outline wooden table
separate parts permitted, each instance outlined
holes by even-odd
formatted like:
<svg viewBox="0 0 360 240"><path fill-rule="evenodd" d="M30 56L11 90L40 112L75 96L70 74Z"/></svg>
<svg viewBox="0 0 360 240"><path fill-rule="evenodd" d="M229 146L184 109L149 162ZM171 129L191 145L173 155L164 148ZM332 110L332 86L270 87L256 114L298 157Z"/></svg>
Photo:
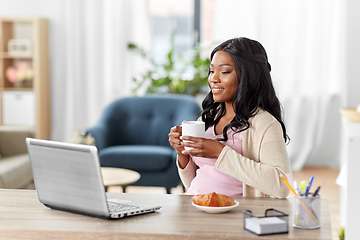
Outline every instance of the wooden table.
<svg viewBox="0 0 360 240"><path fill-rule="evenodd" d="M140 179L140 175L138 172L131 170L119 168L105 167L101 167L101 169L104 185L106 189L111 186L125 186L133 183L139 180Z"/></svg>
<svg viewBox="0 0 360 240"><path fill-rule="evenodd" d="M249 198L235 197L240 204L239 206L227 213L217 214L211 214L200 211L191 205L191 196L166 194L140 194L118 193L108 193L108 197L116 197L128 200L134 200L138 202L159 204L163 207L157 212L115 220L107 220L59 211L46 208L38 201L36 191L32 190L13 190L1 189L0 194L0 239L125 239L129 240L140 239L173 239L177 240L188 239L204 240L215 239L266 239L332 239L330 216L327 200L322 199L321 218L321 229L307 230L293 228L291 222L291 198L283 200L264 198ZM289 214L289 234L270 235L259 237L243 229L243 210L250 210L257 215L263 215L266 208L276 208Z"/></svg>

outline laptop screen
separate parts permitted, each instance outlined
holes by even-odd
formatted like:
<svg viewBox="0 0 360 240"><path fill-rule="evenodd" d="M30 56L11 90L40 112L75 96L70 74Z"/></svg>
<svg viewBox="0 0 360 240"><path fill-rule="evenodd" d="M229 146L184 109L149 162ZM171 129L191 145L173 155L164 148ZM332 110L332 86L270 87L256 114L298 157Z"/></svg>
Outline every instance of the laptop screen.
<svg viewBox="0 0 360 240"><path fill-rule="evenodd" d="M66 143L37 139L27 138L26 141L34 178L35 185L40 202L49 207L63 210L83 213L98 216L108 216L109 214L106 199L105 191L102 179L99 160L96 146L94 146Z"/></svg>

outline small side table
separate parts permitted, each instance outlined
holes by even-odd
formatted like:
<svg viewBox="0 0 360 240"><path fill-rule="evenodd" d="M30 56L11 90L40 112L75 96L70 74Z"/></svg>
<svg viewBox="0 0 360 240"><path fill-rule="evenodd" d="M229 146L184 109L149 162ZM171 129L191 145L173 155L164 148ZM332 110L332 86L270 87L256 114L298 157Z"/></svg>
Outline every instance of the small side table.
<svg viewBox="0 0 360 240"><path fill-rule="evenodd" d="M131 170L119 168L107 167L101 167L102 176L106 192L109 186L123 186L131 184L139 180L141 176L138 172Z"/></svg>

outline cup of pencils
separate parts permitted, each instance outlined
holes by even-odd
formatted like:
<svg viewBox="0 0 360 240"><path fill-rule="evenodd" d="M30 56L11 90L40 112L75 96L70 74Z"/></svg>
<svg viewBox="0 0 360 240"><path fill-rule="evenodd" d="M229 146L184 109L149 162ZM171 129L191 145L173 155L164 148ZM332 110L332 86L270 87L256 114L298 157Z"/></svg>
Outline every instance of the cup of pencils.
<svg viewBox="0 0 360 240"><path fill-rule="evenodd" d="M293 217L293 227L305 229L310 229L319 228L320 226L320 218L321 200L320 195L313 196L309 194L308 196L294 196L293 201L292 213Z"/></svg>
<svg viewBox="0 0 360 240"><path fill-rule="evenodd" d="M293 223L293 227L305 229L312 229L320 227L321 199L319 192L321 188L324 183L320 186L312 193L310 191L314 179L313 175L308 182L304 181L300 181L299 189L296 181L291 180L293 175L289 174L285 174L288 176L281 175L281 177L290 190L292 191L294 195L292 207Z"/></svg>

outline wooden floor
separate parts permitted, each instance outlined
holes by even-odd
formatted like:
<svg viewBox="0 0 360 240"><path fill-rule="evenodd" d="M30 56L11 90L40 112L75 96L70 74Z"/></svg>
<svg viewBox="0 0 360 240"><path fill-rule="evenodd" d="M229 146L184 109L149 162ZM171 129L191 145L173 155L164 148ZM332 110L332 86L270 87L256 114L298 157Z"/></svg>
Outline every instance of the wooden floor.
<svg viewBox="0 0 360 240"><path fill-rule="evenodd" d="M308 181L313 174L314 178L313 185L314 188L321 185L325 180L325 183L320 192L322 198L328 199L329 204L332 224L333 236L333 240L338 240L338 234L340 230L339 215L340 217L339 204L339 186L335 182L336 179L339 173L339 169L335 168L312 166L307 166L301 171L293 172L294 180L299 182L303 180ZM138 193L161 194L166 194L165 188L149 187L128 187L127 190L128 193ZM182 194L183 192L181 186L171 189L172 194ZM122 192L122 187L109 187L108 192ZM289 196L291 199L292 195Z"/></svg>

